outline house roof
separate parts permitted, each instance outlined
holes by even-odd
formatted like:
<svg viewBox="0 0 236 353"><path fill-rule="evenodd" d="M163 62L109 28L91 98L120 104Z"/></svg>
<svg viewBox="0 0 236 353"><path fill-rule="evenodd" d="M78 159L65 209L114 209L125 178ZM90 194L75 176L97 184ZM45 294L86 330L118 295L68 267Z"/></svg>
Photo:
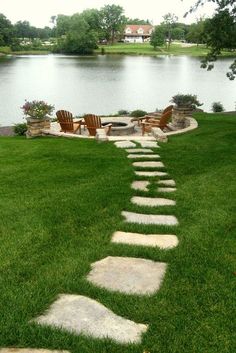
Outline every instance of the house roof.
<svg viewBox="0 0 236 353"><path fill-rule="evenodd" d="M126 25L125 28L125 34L128 28L129 29L131 30L131 33L128 33L132 35L136 35L138 34L138 30L141 29L143 30L143 35L150 35L150 30L154 29L152 25Z"/></svg>

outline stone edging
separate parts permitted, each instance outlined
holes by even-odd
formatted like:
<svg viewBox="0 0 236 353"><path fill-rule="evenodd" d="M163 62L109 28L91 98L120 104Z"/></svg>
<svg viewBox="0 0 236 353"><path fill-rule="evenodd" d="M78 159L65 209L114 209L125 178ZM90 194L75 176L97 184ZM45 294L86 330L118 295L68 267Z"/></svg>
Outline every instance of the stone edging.
<svg viewBox="0 0 236 353"><path fill-rule="evenodd" d="M198 128L198 123L194 118L190 117L186 117L186 121L187 119L189 123L189 126L183 129L169 132L165 133L166 136L171 136L185 133L193 130L197 128Z"/></svg>

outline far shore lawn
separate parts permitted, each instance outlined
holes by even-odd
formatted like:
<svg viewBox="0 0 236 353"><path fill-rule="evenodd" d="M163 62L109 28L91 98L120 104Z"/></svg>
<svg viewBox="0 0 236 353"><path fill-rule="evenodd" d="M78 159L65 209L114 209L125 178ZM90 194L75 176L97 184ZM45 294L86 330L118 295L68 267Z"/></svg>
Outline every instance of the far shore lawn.
<svg viewBox="0 0 236 353"><path fill-rule="evenodd" d="M171 195L177 202L177 206L151 209L132 205L129 200L134 195L145 195L130 188L131 181L143 178L135 176L133 168L124 151L115 147L113 143L98 144L95 140L51 138L26 139L22 137L0 137L0 347L24 347L68 350L73 353L236 353L236 314L235 310L236 276L236 234L235 223L236 177L236 115L212 114L195 114L200 127L188 134L173 137L158 150L169 174L177 182L177 192ZM136 322L148 324L149 328L140 344L123 346L109 340L97 340L83 336L78 336L56 329L38 326L29 321L45 311L60 293L85 295L98 301L117 314ZM92 263L108 256L119 256L138 257L168 263L168 269L160 290L154 295L147 297L121 294L98 288L85 280ZM176 234L180 242L177 248L164 251L157 248L137 247L110 243L112 233L118 230L134 232ZM125 224L121 214L122 210L176 215L181 225L175 228ZM156 187L154 182L147 196L157 196Z"/></svg>

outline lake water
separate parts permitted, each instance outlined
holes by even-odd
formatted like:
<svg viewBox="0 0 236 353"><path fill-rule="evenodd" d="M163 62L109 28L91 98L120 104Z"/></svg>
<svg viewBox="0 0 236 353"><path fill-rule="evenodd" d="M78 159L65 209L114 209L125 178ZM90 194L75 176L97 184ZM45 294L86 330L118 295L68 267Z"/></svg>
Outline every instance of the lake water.
<svg viewBox="0 0 236 353"><path fill-rule="evenodd" d="M168 105L172 96L178 93L196 94L204 105L203 110L210 111L212 102L221 101L227 110L234 110L236 98L236 81L230 81L226 78L225 74L232 59L219 60L215 65L215 69L209 72L200 68L199 59L185 56L177 57L112 56L79 57L54 55L46 56L24 56L0 58L0 125L7 125L23 121L23 116L20 108L24 103L25 99L30 100L39 99L55 105L56 110L61 109L69 110L75 115L86 113L103 114L115 113L121 109L131 110L138 109L153 111L157 108L160 109Z"/></svg>

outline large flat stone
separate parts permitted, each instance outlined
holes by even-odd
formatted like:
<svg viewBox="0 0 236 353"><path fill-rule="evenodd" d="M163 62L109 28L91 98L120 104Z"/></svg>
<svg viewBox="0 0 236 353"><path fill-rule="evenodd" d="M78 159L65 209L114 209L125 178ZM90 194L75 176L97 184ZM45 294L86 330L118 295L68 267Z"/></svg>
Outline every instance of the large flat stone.
<svg viewBox="0 0 236 353"><path fill-rule="evenodd" d="M126 218L126 222L131 223L141 224L152 225L150 224L156 225L160 225L173 226L178 225L178 221L176 217L175 216L167 215L157 215L141 214L124 211L123 210L122 215Z"/></svg>
<svg viewBox="0 0 236 353"><path fill-rule="evenodd" d="M113 291L118 291L123 293L132 294L148 295L154 293L159 289L166 270L167 264L139 258L119 257L112 257L110 256L102 260L92 264L92 269L87 278L91 282L96 285Z"/></svg>
<svg viewBox="0 0 236 353"><path fill-rule="evenodd" d="M135 181L131 184L131 188L135 190L146 191L148 191L147 187L149 186L150 182L148 181Z"/></svg>
<svg viewBox="0 0 236 353"><path fill-rule="evenodd" d="M0 353L69 353L69 351L64 351L66 350L61 351L57 350L37 349L27 348L1 348L0 351Z"/></svg>
<svg viewBox="0 0 236 353"><path fill-rule="evenodd" d="M63 294L54 302L45 314L35 319L34 322L43 325L47 325L63 329L75 334L82 334L102 339L107 338L113 339L119 343L140 343L142 333L146 332L148 327L142 324L138 324L132 321L123 318L115 314L97 301L84 296Z"/></svg>
<svg viewBox="0 0 236 353"><path fill-rule="evenodd" d="M157 191L160 192L166 192L170 193L171 192L175 192L176 190L176 188L166 187L159 187Z"/></svg>
<svg viewBox="0 0 236 353"><path fill-rule="evenodd" d="M165 172L153 171L135 171L135 174L139 176L155 177L157 176L159 177L169 175Z"/></svg>
<svg viewBox="0 0 236 353"><path fill-rule="evenodd" d="M155 161L143 161L139 162L134 162L133 165L134 167L151 168L163 168L164 166L165 165L161 162Z"/></svg>
<svg viewBox="0 0 236 353"><path fill-rule="evenodd" d="M144 148L157 148L161 147L156 143L158 142L152 141L136 141Z"/></svg>
<svg viewBox="0 0 236 353"><path fill-rule="evenodd" d="M158 159L161 157L157 154L151 154L153 155L145 154L129 154L127 157L130 159L140 159L138 158L143 159Z"/></svg>
<svg viewBox="0 0 236 353"><path fill-rule="evenodd" d="M168 199L164 198L157 198L145 197L135 196L131 198L131 202L134 204L141 206L155 207L158 206L172 206L176 205L176 202L173 200Z"/></svg>
<svg viewBox="0 0 236 353"><path fill-rule="evenodd" d="M112 238L112 242L115 243L127 244L132 245L142 246L153 247L158 247L162 249L170 249L176 247L178 244L178 239L175 235L163 234L151 234L145 235L147 234L134 233L124 232L118 231L113 234Z"/></svg>
<svg viewBox="0 0 236 353"><path fill-rule="evenodd" d="M136 147L136 144L130 141L119 141L115 142L116 147L121 148L127 148Z"/></svg>
<svg viewBox="0 0 236 353"><path fill-rule="evenodd" d="M140 148L135 148L131 149L126 149L126 152L131 153L152 153L154 152L150 149Z"/></svg>
<svg viewBox="0 0 236 353"><path fill-rule="evenodd" d="M170 179L171 180L159 180L158 183L159 185L170 186L175 186L176 185L175 181Z"/></svg>

